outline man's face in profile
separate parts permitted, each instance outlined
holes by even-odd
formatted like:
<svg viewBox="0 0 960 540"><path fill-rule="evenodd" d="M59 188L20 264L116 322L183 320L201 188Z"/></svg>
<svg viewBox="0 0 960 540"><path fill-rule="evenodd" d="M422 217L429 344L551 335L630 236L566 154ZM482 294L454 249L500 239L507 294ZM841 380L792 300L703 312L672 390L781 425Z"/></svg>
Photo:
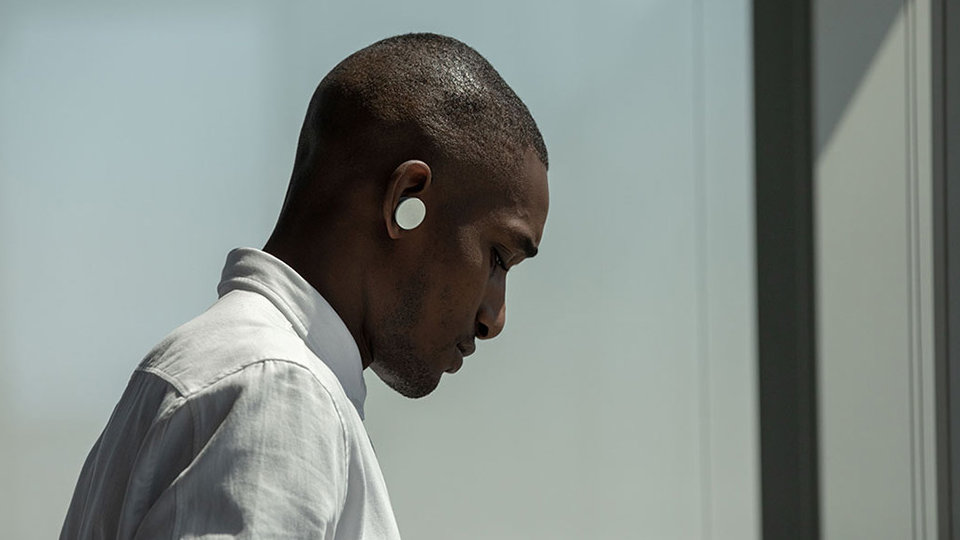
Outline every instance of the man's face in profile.
<svg viewBox="0 0 960 540"><path fill-rule="evenodd" d="M376 352L371 367L385 383L407 397L423 397L434 390L444 372L454 373L462 366L463 358L475 351L475 339L492 339L500 333L505 323L505 297L507 270L535 253L542 235L548 209L547 170L533 151L525 153L518 177L510 180L511 189L504 189L491 182L483 196L472 201L486 210L476 212L477 217L465 223L436 226L443 218L433 221L434 229L426 232L417 260L411 261L409 277L399 284L394 298L377 327Z"/></svg>

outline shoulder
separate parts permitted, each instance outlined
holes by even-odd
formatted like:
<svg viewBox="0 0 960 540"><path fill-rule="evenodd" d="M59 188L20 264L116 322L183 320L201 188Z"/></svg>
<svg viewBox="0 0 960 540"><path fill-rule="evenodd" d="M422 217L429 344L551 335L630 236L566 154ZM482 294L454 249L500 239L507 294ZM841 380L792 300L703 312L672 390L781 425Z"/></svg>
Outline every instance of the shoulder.
<svg viewBox="0 0 960 540"><path fill-rule="evenodd" d="M285 440L295 439L302 443L325 440L334 454L342 454L349 438L349 401L335 393L336 388L314 371L288 359L262 359L241 366L234 371L212 379L185 395L182 406L190 410L200 444L217 433L233 430L239 443L256 433L257 439L269 434L268 439L278 443ZM294 444L287 449L299 447Z"/></svg>
<svg viewBox="0 0 960 540"><path fill-rule="evenodd" d="M167 381L186 398L222 381L226 387L266 382L280 372L297 373L301 383L308 384L312 381L329 391L334 388L339 388L334 375L311 351L285 318L268 299L256 293L237 290L224 295L204 313L171 332L147 354L138 369L155 375ZM265 369L264 362L270 362L276 369Z"/></svg>
<svg viewBox="0 0 960 540"><path fill-rule="evenodd" d="M117 483L128 487L122 498L146 503L128 523L147 536L179 537L183 530L197 530L222 533L243 524L258 537L266 531L285 531L289 529L320 530L337 523L346 495L351 458L350 427L344 418L344 406L312 372L299 364L282 359L260 359L214 379L184 395L176 393L156 427L151 427L141 443L134 444L129 479ZM142 368L137 378L157 380Z"/></svg>

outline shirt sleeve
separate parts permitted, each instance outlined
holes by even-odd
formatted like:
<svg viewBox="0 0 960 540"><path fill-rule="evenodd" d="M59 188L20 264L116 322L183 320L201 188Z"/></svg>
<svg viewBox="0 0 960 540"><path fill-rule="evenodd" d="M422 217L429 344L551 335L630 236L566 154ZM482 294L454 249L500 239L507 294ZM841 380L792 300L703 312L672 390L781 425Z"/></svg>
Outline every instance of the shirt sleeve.
<svg viewBox="0 0 960 540"><path fill-rule="evenodd" d="M343 419L331 395L309 370L281 359L254 363L187 397L143 445L128 486L128 499L143 506L143 517L128 534L117 534L121 538L333 538L345 498L347 479L347 447ZM165 463L184 461L174 457L188 451L191 458L177 474L162 473ZM158 492L158 481L163 489L156 498L138 495ZM163 476L173 477L167 486Z"/></svg>

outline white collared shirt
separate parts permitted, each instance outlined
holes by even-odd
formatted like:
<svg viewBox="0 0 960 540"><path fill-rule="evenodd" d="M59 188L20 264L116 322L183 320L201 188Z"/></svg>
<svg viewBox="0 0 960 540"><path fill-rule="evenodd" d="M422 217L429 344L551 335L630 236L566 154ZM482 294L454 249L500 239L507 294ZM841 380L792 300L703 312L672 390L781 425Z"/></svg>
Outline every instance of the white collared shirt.
<svg viewBox="0 0 960 540"><path fill-rule="evenodd" d="M288 265L259 249L239 248L229 253L218 290L220 299L203 314L173 331L157 345L137 368L101 436L85 461L60 538L266 538L391 539L400 537L379 465L362 423L365 388L359 351L346 326L323 297Z"/></svg>

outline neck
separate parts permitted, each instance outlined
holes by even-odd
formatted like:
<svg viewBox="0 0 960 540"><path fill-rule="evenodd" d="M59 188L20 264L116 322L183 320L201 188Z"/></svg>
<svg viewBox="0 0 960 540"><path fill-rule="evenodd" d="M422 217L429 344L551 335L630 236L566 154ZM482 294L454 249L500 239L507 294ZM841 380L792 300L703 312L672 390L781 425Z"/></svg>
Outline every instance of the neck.
<svg viewBox="0 0 960 540"><path fill-rule="evenodd" d="M344 236L335 241L330 234L304 241L290 238L275 231L262 249L281 260L293 269L321 294L337 313L353 337L359 349L364 370L372 361L370 348L363 331L366 315L366 304L363 288L364 279L362 259L350 250L350 246L356 246L356 242L344 241Z"/></svg>

